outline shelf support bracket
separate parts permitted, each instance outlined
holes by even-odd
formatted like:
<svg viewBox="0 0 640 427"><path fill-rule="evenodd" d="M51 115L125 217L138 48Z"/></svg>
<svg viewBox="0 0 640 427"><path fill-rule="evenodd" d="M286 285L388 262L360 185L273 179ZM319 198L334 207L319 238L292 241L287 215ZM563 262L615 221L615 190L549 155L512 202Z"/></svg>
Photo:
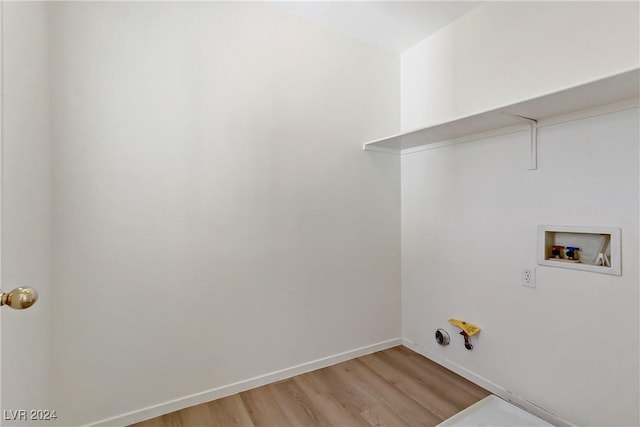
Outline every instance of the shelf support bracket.
<svg viewBox="0 0 640 427"><path fill-rule="evenodd" d="M507 114L517 119L524 121L528 123L530 128L530 134L531 138L530 145L530 165L529 170L537 170L537 124L538 124L537 120L531 118L509 113L502 112L503 114Z"/></svg>

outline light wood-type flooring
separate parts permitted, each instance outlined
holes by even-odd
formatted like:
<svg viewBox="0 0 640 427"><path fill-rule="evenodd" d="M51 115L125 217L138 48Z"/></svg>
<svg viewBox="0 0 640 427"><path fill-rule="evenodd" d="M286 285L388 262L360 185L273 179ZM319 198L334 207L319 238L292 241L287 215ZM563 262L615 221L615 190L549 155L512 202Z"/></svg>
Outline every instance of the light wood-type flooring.
<svg viewBox="0 0 640 427"><path fill-rule="evenodd" d="M403 346L399 346L281 381L138 423L134 427L265 426L274 427L295 426L434 426L491 393Z"/></svg>

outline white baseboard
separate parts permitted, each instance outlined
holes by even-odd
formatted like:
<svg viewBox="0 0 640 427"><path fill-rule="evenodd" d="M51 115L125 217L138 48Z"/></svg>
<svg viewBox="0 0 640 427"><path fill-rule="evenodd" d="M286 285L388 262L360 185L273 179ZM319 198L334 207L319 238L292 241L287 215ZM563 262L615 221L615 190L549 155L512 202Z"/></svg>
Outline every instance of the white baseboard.
<svg viewBox="0 0 640 427"><path fill-rule="evenodd" d="M576 426L562 419L542 408L528 401L522 397L514 394L502 386L498 385L479 375L464 368L456 363L433 354L423 347L403 337L402 344L406 347L463 377L507 401L552 424L559 427L574 427Z"/></svg>
<svg viewBox="0 0 640 427"><path fill-rule="evenodd" d="M515 395L505 388L447 359L440 358L423 347L405 338L394 339L355 349L263 375L180 398L92 423L86 425L94 427L121 426L131 424L203 403L228 396L271 383L279 381L379 351L396 346L401 344L478 385L498 396L547 421L559 427L576 427L570 423L519 396Z"/></svg>
<svg viewBox="0 0 640 427"><path fill-rule="evenodd" d="M231 384L219 387L166 402L92 423L86 425L96 427L119 426L127 425L160 416L192 406L207 402L275 382L279 381L359 357L399 345L404 341L400 338L390 340L351 350L259 376Z"/></svg>

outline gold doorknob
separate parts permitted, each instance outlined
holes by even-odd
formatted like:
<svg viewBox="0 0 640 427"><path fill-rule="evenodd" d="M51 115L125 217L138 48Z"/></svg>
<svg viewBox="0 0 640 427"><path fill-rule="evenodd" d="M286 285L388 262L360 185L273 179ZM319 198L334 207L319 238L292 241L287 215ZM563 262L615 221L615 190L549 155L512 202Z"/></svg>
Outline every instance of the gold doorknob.
<svg viewBox="0 0 640 427"><path fill-rule="evenodd" d="M7 305L15 309L26 309L33 305L38 300L38 293L33 287L18 287L7 293L0 293L0 306Z"/></svg>

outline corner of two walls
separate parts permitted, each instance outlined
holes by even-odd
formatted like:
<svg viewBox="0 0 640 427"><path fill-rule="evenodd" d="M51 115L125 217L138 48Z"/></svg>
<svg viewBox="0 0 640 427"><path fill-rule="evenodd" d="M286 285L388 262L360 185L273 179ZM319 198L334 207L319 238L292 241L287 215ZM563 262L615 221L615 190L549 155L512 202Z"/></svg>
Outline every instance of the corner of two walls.
<svg viewBox="0 0 640 427"><path fill-rule="evenodd" d="M638 150L638 113L637 109L540 128L538 135L538 170L528 171L529 134L517 133L402 156L402 337L436 360L515 399L554 414L554 419L582 425L638 425L638 393L639 299L638 244L639 189ZM547 3L487 2L402 54L402 128L408 130L497 107L638 67L638 3L554 2ZM537 225L613 226L622 228L622 277L536 266ZM446 321L454 316L478 324L483 330L473 339L474 349L467 352L457 331ZM523 268L536 268L537 289L522 287L520 277ZM448 328L453 342L447 347L438 347L433 337L436 328Z"/></svg>
<svg viewBox="0 0 640 427"><path fill-rule="evenodd" d="M405 131L499 107L632 69L638 67L638 24L639 6L637 2L526 2L486 2L403 53L401 59L401 126Z"/></svg>
<svg viewBox="0 0 640 427"><path fill-rule="evenodd" d="M402 224L400 229L400 159L360 152L360 142L394 131L398 125L397 104L401 100L403 130L501 105L638 66L637 3L486 3L401 56L401 88L397 88L398 59L326 33L303 29L301 40L287 40L285 31L300 24L253 5L216 4L216 15L205 6L129 4L60 3L50 6L51 48L52 113L55 271L56 385L69 410L68 425L108 417L397 336L399 311L387 302L396 300L402 236L402 335L435 356L504 387L577 424L638 424L638 267L638 180L637 115L621 113L540 130L540 171L526 171L526 136L517 134L405 156L402 160ZM539 267L535 291L519 286L520 268L535 266L535 227L542 223L621 226L623 230L623 277L614 277ZM447 350L434 346L433 331L455 315L484 327L472 353L455 340ZM600 341L605 327L608 334L607 348ZM566 190L567 177L580 181ZM114 294L133 296L133 300L111 298Z"/></svg>

